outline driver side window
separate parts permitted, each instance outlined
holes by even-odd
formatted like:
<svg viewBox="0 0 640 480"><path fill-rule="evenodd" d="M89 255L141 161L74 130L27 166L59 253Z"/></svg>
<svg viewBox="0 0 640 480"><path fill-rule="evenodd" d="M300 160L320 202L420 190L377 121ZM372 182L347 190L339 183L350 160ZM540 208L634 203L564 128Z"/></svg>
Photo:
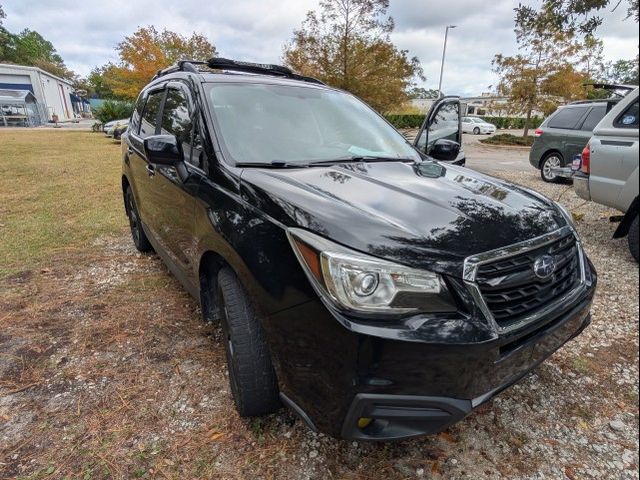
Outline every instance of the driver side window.
<svg viewBox="0 0 640 480"><path fill-rule="evenodd" d="M175 88L168 89L161 121L161 133L175 136L182 146L185 162L189 163L203 170L203 160L204 154L202 145L201 136L197 127L192 120L190 109L186 94L182 90Z"/></svg>
<svg viewBox="0 0 640 480"><path fill-rule="evenodd" d="M459 103L448 103L443 105L437 112L435 117L429 127L428 143L427 148L427 154L434 143L440 139L445 139L457 142L461 141L458 137L459 125Z"/></svg>

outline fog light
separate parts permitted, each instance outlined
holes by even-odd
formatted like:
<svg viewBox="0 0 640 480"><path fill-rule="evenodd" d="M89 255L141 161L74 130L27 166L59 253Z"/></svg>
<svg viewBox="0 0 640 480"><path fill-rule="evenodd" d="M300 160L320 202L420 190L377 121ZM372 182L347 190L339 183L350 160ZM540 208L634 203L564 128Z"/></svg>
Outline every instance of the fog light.
<svg viewBox="0 0 640 480"><path fill-rule="evenodd" d="M360 419L359 417L357 424L358 428L363 429L370 425L371 424L373 420L370 418L365 417L361 417Z"/></svg>

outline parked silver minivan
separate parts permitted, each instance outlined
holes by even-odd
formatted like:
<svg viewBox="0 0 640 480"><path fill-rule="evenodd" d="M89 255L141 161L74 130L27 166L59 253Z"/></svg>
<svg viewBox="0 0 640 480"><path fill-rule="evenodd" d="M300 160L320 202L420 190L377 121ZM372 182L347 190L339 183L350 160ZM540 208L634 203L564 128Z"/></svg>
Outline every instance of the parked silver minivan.
<svg viewBox="0 0 640 480"><path fill-rule="evenodd" d="M578 196L619 210L626 214L615 233L614 238L628 237L630 251L639 262L639 216L640 208L638 196L639 188L639 126L640 122L639 101L639 89L635 88L624 97L602 120L595 128L588 145L583 150L580 169L573 177L575 190Z"/></svg>

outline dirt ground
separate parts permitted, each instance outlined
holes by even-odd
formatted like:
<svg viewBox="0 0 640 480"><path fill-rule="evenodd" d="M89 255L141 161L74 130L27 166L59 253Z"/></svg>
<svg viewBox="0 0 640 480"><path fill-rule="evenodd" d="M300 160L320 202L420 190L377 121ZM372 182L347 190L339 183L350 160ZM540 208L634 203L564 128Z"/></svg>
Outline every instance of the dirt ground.
<svg viewBox="0 0 640 480"><path fill-rule="evenodd" d="M0 479L213 478L230 479L485 479L638 479L638 267L629 254L624 240L610 240L615 226L608 221L610 210L578 200L566 186L542 184L534 170L518 174L506 172L501 176L527 185L564 202L574 213L587 250L599 273L599 288L593 310L593 323L580 337L566 345L528 377L444 433L431 437L391 444L370 444L340 441L312 432L286 410L262 419L240 420L232 405L219 327L201 323L197 303L182 290L157 257L137 254L125 229L125 217L112 234L101 234L88 244L59 249L25 269L0 277Z"/></svg>

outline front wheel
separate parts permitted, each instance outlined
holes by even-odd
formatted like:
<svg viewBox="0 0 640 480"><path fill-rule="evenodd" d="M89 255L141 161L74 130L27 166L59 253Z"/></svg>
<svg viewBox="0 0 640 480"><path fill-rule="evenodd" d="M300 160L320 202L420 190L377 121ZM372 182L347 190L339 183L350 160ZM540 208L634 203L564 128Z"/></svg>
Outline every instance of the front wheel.
<svg viewBox="0 0 640 480"><path fill-rule="evenodd" d="M633 256L637 262L640 262L640 254L639 250L640 248L639 243L640 239L639 224L639 217L637 214L635 218L631 225L628 236L628 242L630 251Z"/></svg>
<svg viewBox="0 0 640 480"><path fill-rule="evenodd" d="M234 272L226 267L218 273L218 299L221 315L221 322L231 390L238 414L243 417L266 415L280 408L278 384L264 332L255 310L246 292Z"/></svg>
<svg viewBox="0 0 640 480"><path fill-rule="evenodd" d="M553 173L552 169L562 167L562 163L563 163L561 155L557 153L551 153L546 156L543 160L540 167L541 177L543 181L550 183L557 183L560 181L560 177Z"/></svg>
<svg viewBox="0 0 640 480"><path fill-rule="evenodd" d="M149 252L153 250L153 248L146 235L143 229L140 218L131 187L127 186L125 194L125 198L126 212L129 219L130 228L132 236L136 249L141 252Z"/></svg>
<svg viewBox="0 0 640 480"><path fill-rule="evenodd" d="M480 129L477 127L475 127L473 131L474 135L479 135L480 133Z"/></svg>

